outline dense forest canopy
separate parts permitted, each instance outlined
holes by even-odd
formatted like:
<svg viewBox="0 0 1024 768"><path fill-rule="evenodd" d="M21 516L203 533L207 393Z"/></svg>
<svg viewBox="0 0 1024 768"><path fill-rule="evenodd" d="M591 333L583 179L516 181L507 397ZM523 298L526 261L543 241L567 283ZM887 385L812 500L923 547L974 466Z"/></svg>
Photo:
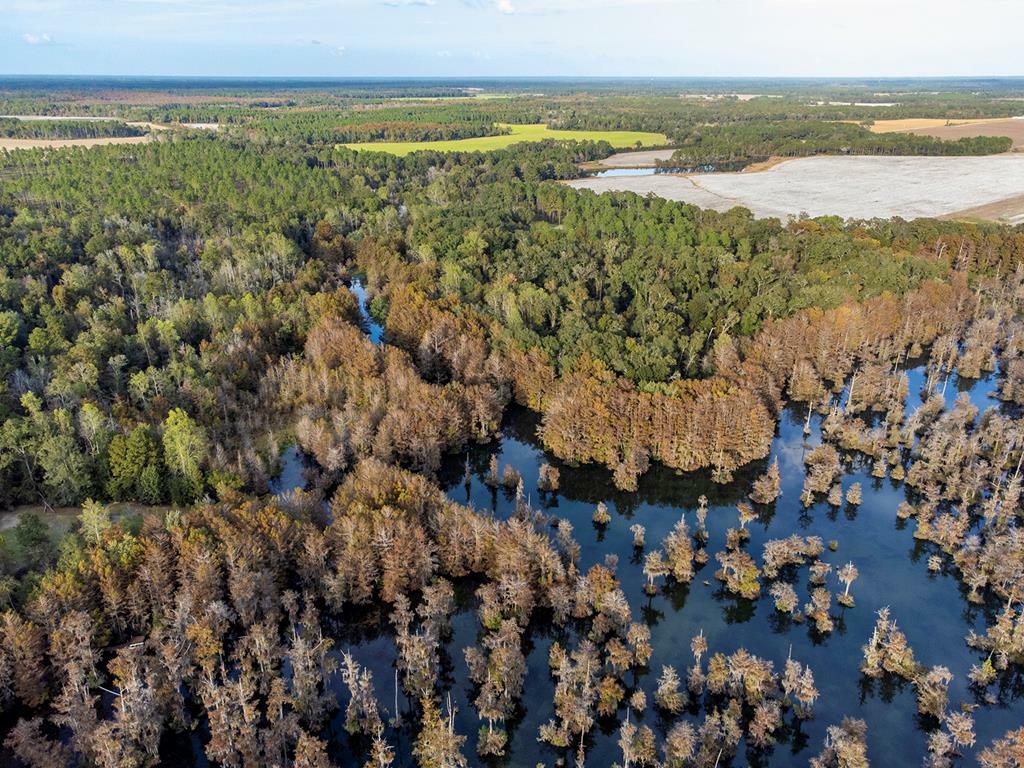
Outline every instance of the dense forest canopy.
<svg viewBox="0 0 1024 768"><path fill-rule="evenodd" d="M859 505L861 485L840 488L841 452L868 458L874 477L906 482L918 502L898 514L917 521L916 539L937 545L971 599L1002 611L969 645L990 655L971 680L983 691L1021 666L1019 499L1023 431L1016 415L974 413L965 401L944 410L939 379L999 371L999 397L1024 404L1020 322L1024 228L973 221L757 219L740 207L723 214L648 196L579 192L560 183L613 150L606 142L540 142L487 153L416 152L401 158L335 146L350 141L449 139L496 134L506 122L547 122L551 127L664 131L685 163L813 153L976 154L1007 151L1007 138L940 140L871 133L857 123L887 116L1011 116L1016 83L989 91L891 94L892 107L829 104L872 98L876 85L760 83L760 99L735 99L741 83L714 99L680 97L698 86L569 85L503 84L504 97L486 100L450 83L261 88L253 84L51 91L30 82L0 92L0 113L119 117L115 120L0 120L0 136L73 138L141 135L121 119L220 123L224 131L170 130L147 144L0 153L0 507L17 509L18 523L0 537L0 697L9 759L29 765L155 765L167 734L195 729L207 757L217 765L329 765L324 734L335 701L327 682L339 674L349 694L344 724L372 766L393 764L395 736L411 726L410 758L423 767L468 765L439 679L457 593L468 590L480 618L478 643L464 654L481 728L473 743L483 758L507 755L506 723L520 717L530 630L545 621L575 639L549 648L556 717L538 729L542 742L581 761L594 726L617 728L626 764L710 767L737 754L741 740L754 754L813 716L815 674L798 658L765 659L692 639L693 667L662 667L652 706L667 717L705 714L698 728L681 719L663 737L629 719L648 705L636 683L652 656L650 627L631 610L616 555L584 568L571 525L534 508L515 468L488 467L486 484L514 499L515 514L504 520L450 500L435 482L447 455L494 440L511 408L535 413L543 447L567 467L602 465L618 488L633 492L653 464L681 472L704 470L720 486L766 455L788 402L820 411L822 443L806 454L801 504ZM688 585L713 557L723 594L750 602L768 594L781 614L800 614L822 641L834 630L823 542L812 535L764 542L760 561L744 549L758 512L745 500L721 552L708 551L705 497L692 524L681 518L659 547L631 528L649 596ZM912 685L933 737L931 766L974 744L969 715L946 706L947 670L921 664L887 613L864 648L863 675ZM368 672L346 652L338 671L330 631L364 609L382 611L414 726L385 722ZM832 723L815 766L865 765L863 721ZM268 496L284 445L295 445L310 461L308 492ZM907 361L927 366L929 400L905 414ZM775 503L781 484L776 461L748 492L759 509ZM985 766L1007 766L1019 731L987 747ZM852 606L856 566L837 567L839 604ZM814 588L802 613L788 576L804 567ZM75 508L75 523L58 542L49 523L62 507ZM536 493L557 492L559 469L545 462ZM149 510L117 521L111 504ZM602 501L592 519L599 530L612 519Z"/></svg>
<svg viewBox="0 0 1024 768"><path fill-rule="evenodd" d="M247 475L238 458L238 431L259 392L262 365L298 353L352 270L368 273L390 323L388 297L405 283L423 297L452 300L498 323L482 332L482 343L542 353L558 376L590 360L641 386L706 375L708 354L724 339L754 335L767 320L885 293L900 294L948 271L952 253L935 251L936 238L960 236L970 243L971 267L984 273L1011 268L1021 248L1021 235L995 227L929 223L903 225L822 220L787 226L743 213L717 214L659 200L582 194L545 180L571 172L572 160L591 158L601 147L537 146L487 155L387 157L326 149L312 156L296 148L258 150L210 135L138 147L83 150L57 155L40 151L9 156L2 230L5 248L4 315L10 341L5 405L12 442L34 423L43 456L55 414L68 419L66 436L86 454L71 476L41 481L62 487L50 503L77 503L107 487L106 443L86 449L75 429L83 407L132 430L137 422L157 429L176 406L201 421L226 460L217 472ZM40 464L25 478L25 464L6 459L11 499L32 501ZM43 400L36 417L21 402L28 393ZM421 340L410 338L406 349L416 354Z"/></svg>
<svg viewBox="0 0 1024 768"><path fill-rule="evenodd" d="M953 140L945 140L905 133L874 133L859 125L839 122L799 121L785 121L774 123L744 123L710 126L696 126L687 133L675 135L679 146L666 165L687 166L698 164L743 161L757 158L810 156L824 154L949 156L994 154L1010 151L1013 142L1010 138L983 136Z"/></svg>
<svg viewBox="0 0 1024 768"><path fill-rule="evenodd" d="M0 117L0 137L13 138L72 139L142 136L147 132L145 129L114 120L61 120L4 118Z"/></svg>

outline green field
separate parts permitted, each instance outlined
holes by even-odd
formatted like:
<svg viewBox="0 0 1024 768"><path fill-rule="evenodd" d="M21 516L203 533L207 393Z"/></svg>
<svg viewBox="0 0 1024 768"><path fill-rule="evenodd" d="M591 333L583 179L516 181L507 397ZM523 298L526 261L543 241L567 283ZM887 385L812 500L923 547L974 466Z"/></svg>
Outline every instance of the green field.
<svg viewBox="0 0 1024 768"><path fill-rule="evenodd" d="M629 131L593 131L549 129L544 123L523 125L509 125L511 133L503 135L444 141L351 143L340 145L354 150L370 150L403 156L415 151L429 150L445 152L464 151L489 151L506 148L516 143L549 140L578 141L606 141L617 149L634 148L638 142L645 147L665 146L670 142L664 134Z"/></svg>

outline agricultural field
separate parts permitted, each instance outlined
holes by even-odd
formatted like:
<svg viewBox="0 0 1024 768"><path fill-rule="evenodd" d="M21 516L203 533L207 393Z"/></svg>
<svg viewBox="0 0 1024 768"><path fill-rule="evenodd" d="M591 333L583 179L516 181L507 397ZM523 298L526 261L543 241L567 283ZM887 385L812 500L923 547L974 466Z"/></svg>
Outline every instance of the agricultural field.
<svg viewBox="0 0 1024 768"><path fill-rule="evenodd" d="M668 136L660 133L622 130L607 131L599 130L565 130L551 129L545 124L530 124L526 125L509 125L510 133L501 135L443 141L351 143L342 145L355 150L370 150L404 157L412 152L428 150L444 152L482 152L504 149L521 142L537 142L549 140L566 141L605 141L618 149L632 148L638 145L651 147L669 144Z"/></svg>
<svg viewBox="0 0 1024 768"><path fill-rule="evenodd" d="M927 131L932 131L938 128L960 126L970 126L994 122L998 122L1002 120L985 118L977 119L918 118L902 118L900 119L888 119L876 120L868 127L872 132L877 133Z"/></svg>
<svg viewBox="0 0 1024 768"><path fill-rule="evenodd" d="M1016 118L1006 120L987 121L965 124L956 124L938 127L914 129L908 132L918 135L926 135L946 140L955 140L961 138L971 138L983 136L1006 136L1013 140L1013 151L1024 151L1024 119Z"/></svg>
<svg viewBox="0 0 1024 768"><path fill-rule="evenodd" d="M690 175L660 174L590 178L570 182L573 187L601 192L622 191L649 194L721 211L742 205L759 217L773 216L783 219L805 213L812 216L835 215L845 218L903 217L910 218L944 216L1024 195L1024 157L1007 155L979 157L820 157L789 160L761 172L696 174ZM1002 209L995 219L1008 215ZM1014 207L1009 214L1012 219L1017 214Z"/></svg>
<svg viewBox="0 0 1024 768"><path fill-rule="evenodd" d="M0 115L0 150L104 146L112 144L139 144L152 140L157 132L170 130L171 126L161 125L146 121L132 121L122 122L113 117L66 115L59 116L43 115Z"/></svg>
<svg viewBox="0 0 1024 768"><path fill-rule="evenodd" d="M880 120L870 126L870 130L875 133L899 132L948 140L982 137L1009 137L1013 142L1012 151L1024 151L1024 118L1017 117L1005 119L984 119L966 120L920 119Z"/></svg>

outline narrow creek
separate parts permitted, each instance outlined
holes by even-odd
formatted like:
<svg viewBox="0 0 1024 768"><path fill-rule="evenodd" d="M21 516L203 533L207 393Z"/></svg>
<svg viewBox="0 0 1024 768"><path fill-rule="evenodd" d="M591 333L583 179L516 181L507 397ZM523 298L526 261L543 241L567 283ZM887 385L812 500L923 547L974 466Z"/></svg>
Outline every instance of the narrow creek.
<svg viewBox="0 0 1024 768"><path fill-rule="evenodd" d="M365 286L361 278L354 278L348 289L356 296L363 324L368 337L375 345L380 345L384 338L384 327L374 319L370 311L370 300Z"/></svg>

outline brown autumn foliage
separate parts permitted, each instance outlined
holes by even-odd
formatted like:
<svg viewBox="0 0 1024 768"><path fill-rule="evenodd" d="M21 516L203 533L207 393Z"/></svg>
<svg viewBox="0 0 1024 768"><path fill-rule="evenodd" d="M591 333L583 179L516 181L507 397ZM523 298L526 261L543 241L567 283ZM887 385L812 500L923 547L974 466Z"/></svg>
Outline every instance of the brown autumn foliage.
<svg viewBox="0 0 1024 768"><path fill-rule="evenodd" d="M123 765L143 764L154 759L162 731L192 726L191 700L202 707L210 732L205 754L223 765L317 763L322 751L303 734L317 734L337 704L328 682L339 672L330 637L322 630L321 611L333 616L352 605L381 600L394 606L403 685L426 701L435 696L437 643L454 608L450 579L474 574L488 580L481 592L492 596L493 632L485 644L489 663L478 699L482 717L499 719L511 711L519 694L512 683L525 673L518 638L534 607L548 608L559 623L573 615L593 617L595 637L607 638L602 651L619 674L650 659L650 632L630 619L628 603L609 569L597 566L578 584L566 540L556 544L545 525L526 516L502 522L455 503L426 478L369 457L355 465L332 499L333 522L321 528L316 498L300 492L282 499L229 499L179 514L146 517L138 534L113 524L83 546L82 555L43 575L32 598L18 611L0 616L0 669L11 670L11 701L30 708L52 700L49 722L67 729L71 739L62 748L42 721L22 721L8 743L28 761L74 760ZM373 753L386 756L391 749L381 737L370 677L346 660L343 676L357 702L346 711L347 724L373 739ZM111 713L97 709L96 681L120 692ZM142 644L121 647L102 665L100 650L140 635ZM420 601L412 611L409 596Z"/></svg>
<svg viewBox="0 0 1024 768"><path fill-rule="evenodd" d="M794 376L811 376L831 388L840 386L862 361L872 362L927 345L956 326L961 312L975 300L962 275L956 275L947 283L931 282L900 298L886 295L829 310L811 309L780 321L769 322L753 339L716 346L713 375L703 380L683 380L647 388L617 376L597 361L585 357L561 377L545 352L538 348L523 349L504 340L498 330L470 308L450 298L434 300L408 284L389 288L388 337L414 355L416 365L429 378L464 382L468 385L509 383L517 402L543 414L541 434L546 448L568 463L601 463L614 471L617 485L632 490L652 460L685 471L711 466L724 479L735 469L767 454L778 414ZM899 382L894 390L883 370L871 369L861 402L870 407L901 391ZM810 398L810 394L791 392L791 396Z"/></svg>
<svg viewBox="0 0 1024 768"><path fill-rule="evenodd" d="M443 453L460 447L472 439L487 440L495 433L507 398L488 370L490 363L477 357L478 345L448 354L444 345L422 352L418 366L405 350L388 345L374 346L357 326L338 314L324 315L308 334L303 357L284 361L267 374L264 386L266 400L295 416L297 436L303 448L313 454L322 468L330 472L341 472L361 457L371 455L429 472L437 470ZM450 380L442 374L449 364L455 366L459 379ZM423 371L430 372L439 383L424 380Z"/></svg>

